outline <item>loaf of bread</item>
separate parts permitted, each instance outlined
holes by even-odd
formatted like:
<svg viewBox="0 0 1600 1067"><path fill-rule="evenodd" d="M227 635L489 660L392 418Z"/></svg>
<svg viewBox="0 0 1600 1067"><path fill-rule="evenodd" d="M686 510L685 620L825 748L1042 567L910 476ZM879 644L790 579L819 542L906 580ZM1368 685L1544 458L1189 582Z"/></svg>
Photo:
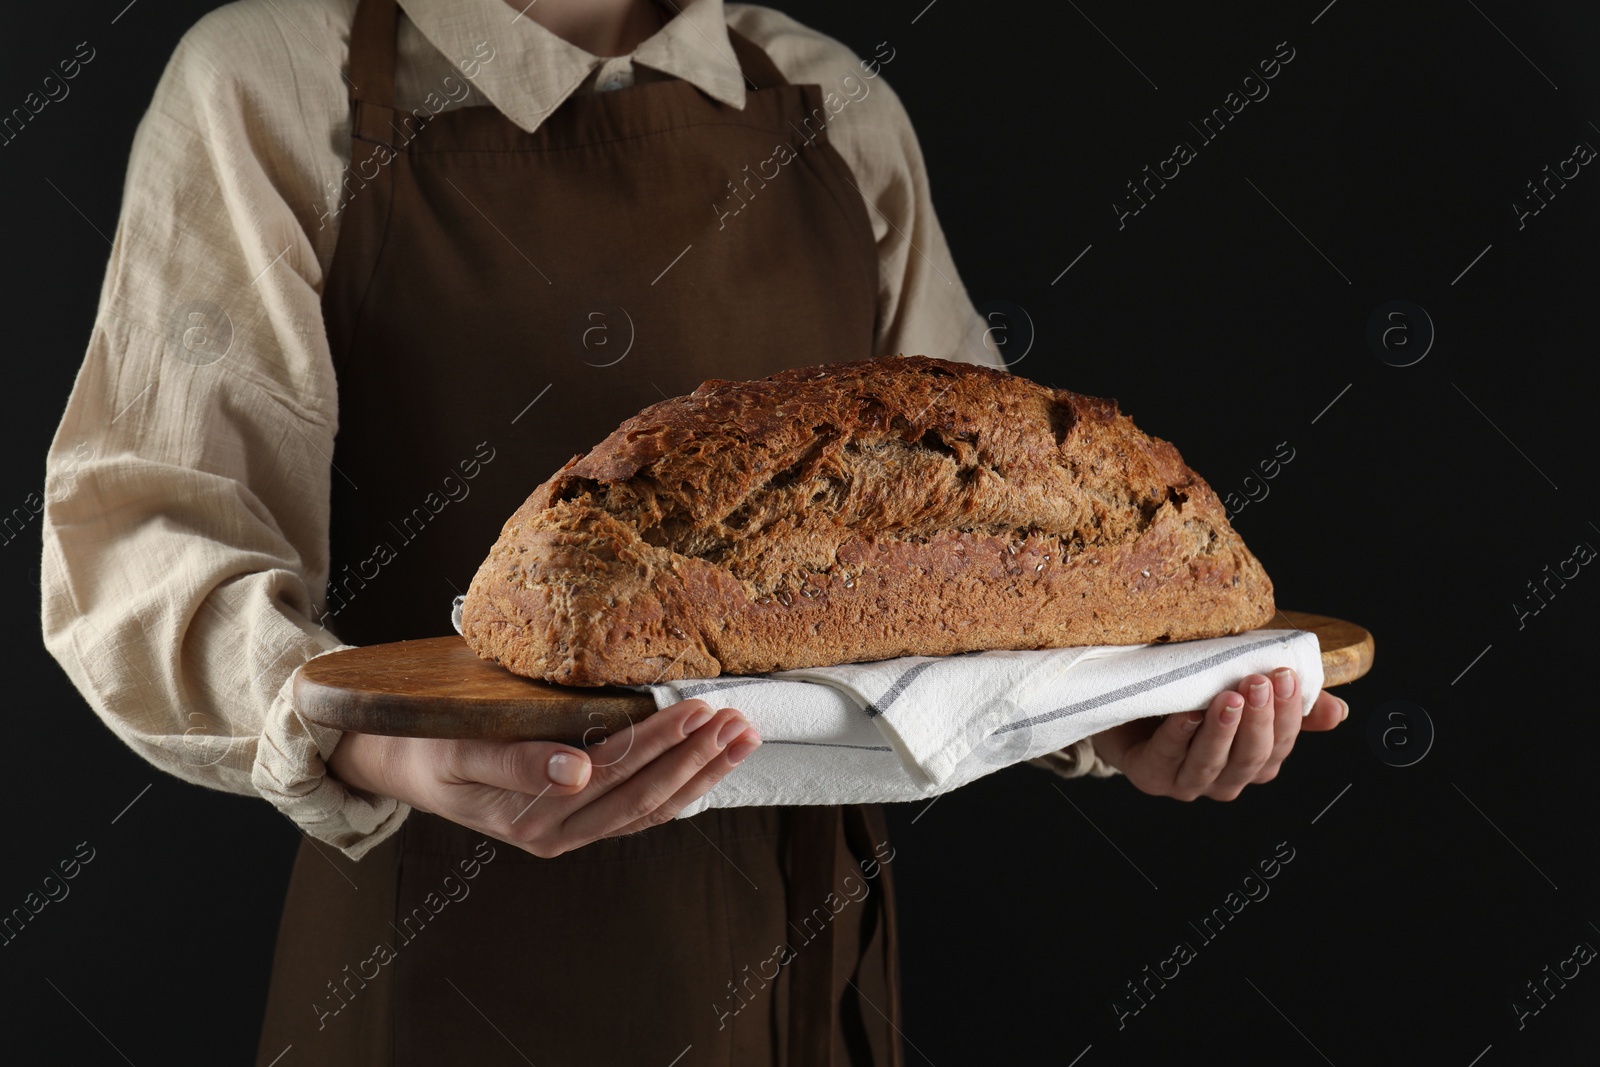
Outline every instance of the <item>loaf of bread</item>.
<svg viewBox="0 0 1600 1067"><path fill-rule="evenodd" d="M1276 611L1269 577L1228 522L1218 497L1167 442L1141 433L1112 401L1054 389L990 368L921 357L899 357L791 370L756 381L707 381L691 394L651 405L540 485L507 522L464 597L461 628L471 648L518 674L570 685L631 684L973 650L1140 643L1221 636L1265 625Z"/></svg>

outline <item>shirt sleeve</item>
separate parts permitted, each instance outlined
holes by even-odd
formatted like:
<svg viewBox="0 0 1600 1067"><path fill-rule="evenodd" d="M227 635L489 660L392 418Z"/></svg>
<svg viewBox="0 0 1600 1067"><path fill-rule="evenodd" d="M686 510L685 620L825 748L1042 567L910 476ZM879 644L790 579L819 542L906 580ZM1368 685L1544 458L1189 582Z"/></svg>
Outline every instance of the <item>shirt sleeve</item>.
<svg viewBox="0 0 1600 1067"><path fill-rule="evenodd" d="M1102 759L1092 745L1092 738L1084 738L1067 747L1026 761L1031 765L1051 771L1064 778L1073 778L1086 776L1103 778L1121 774L1119 770Z"/></svg>
<svg viewBox="0 0 1600 1067"><path fill-rule="evenodd" d="M244 86L223 72L239 49L271 47L249 36L228 38L214 17L203 18L176 47L133 141L121 209L87 351L47 458L42 570L42 623L45 643L99 717L140 756L186 781L229 792L264 796L307 834L358 858L398 828L410 808L395 800L352 791L325 773L324 762L342 735L304 720L289 699L293 671L313 657L345 646L318 623L327 577L330 468L337 422L335 381L320 307L321 270L312 237L317 222L291 209L284 193L307 183L284 156L281 127L264 113L258 93L295 94L292 69L277 67L278 84Z"/></svg>

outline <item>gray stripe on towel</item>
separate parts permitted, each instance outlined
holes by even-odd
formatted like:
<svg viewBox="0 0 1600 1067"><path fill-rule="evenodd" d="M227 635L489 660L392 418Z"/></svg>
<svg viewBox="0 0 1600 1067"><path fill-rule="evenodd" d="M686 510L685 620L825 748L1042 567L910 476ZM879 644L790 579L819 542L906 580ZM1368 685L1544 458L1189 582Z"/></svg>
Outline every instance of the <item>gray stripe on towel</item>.
<svg viewBox="0 0 1600 1067"><path fill-rule="evenodd" d="M793 745L815 747L832 747L885 752L894 751L890 746L879 746L857 745L841 743L833 743L813 742L797 740L769 739L764 739L762 744L772 744Z"/></svg>
<svg viewBox="0 0 1600 1067"><path fill-rule="evenodd" d="M761 677L757 678L735 679L724 682L712 682L690 686L677 690L680 699L687 699L698 696L703 693L712 692L744 686L773 683L780 684L788 680Z"/></svg>
<svg viewBox="0 0 1600 1067"><path fill-rule="evenodd" d="M1156 689L1179 679L1199 673L1260 648L1285 643L1289 638L1275 637L1232 648L1148 679L1142 680L1079 702L1025 719L996 729L992 734L997 735L1041 724L1116 702L1130 696Z"/></svg>
<svg viewBox="0 0 1600 1067"><path fill-rule="evenodd" d="M922 673L940 661L935 659L918 664L908 669L895 681L878 701L866 706L865 713L870 718L881 714L899 698L907 687Z"/></svg>

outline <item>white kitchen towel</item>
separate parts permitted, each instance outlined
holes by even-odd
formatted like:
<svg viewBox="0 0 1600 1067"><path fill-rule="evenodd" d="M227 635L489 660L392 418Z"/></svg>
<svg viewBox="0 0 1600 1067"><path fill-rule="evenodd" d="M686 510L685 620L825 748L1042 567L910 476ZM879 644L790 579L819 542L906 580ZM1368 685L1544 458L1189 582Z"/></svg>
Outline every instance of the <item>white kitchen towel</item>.
<svg viewBox="0 0 1600 1067"><path fill-rule="evenodd" d="M918 657L775 672L769 675L690 679L633 687L651 693L659 709L692 697L740 709L761 734L764 743L739 769L680 814L682 818L712 807L911 801L931 797L1023 760L1063 748L1087 736L1136 719L1206 707L1215 695L1248 676L1288 665L1299 675L1304 715L1324 684L1319 642L1309 630L1257 630L1215 639L1127 646L1097 646L1035 651L990 651L943 657ZM459 633L459 597L454 614Z"/></svg>

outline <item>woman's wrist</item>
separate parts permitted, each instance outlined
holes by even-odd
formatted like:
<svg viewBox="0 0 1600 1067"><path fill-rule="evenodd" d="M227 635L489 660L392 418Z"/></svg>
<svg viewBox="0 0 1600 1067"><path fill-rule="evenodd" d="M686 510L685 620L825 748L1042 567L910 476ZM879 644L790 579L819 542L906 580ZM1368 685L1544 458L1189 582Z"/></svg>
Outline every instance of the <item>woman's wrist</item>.
<svg viewBox="0 0 1600 1067"><path fill-rule="evenodd" d="M325 762L328 772L349 788L376 795L391 795L386 786L383 770L387 762L387 748L394 739L379 735L345 732Z"/></svg>

